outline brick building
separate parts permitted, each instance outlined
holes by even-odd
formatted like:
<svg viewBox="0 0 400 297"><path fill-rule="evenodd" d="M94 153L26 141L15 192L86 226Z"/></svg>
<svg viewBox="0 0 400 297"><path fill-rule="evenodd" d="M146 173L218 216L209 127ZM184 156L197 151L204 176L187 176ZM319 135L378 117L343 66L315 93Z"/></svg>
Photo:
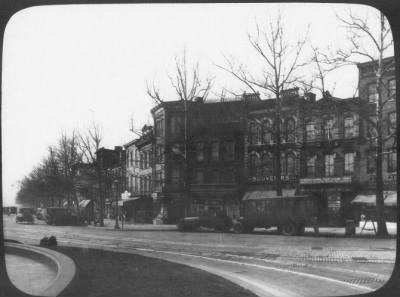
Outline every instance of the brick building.
<svg viewBox="0 0 400 297"><path fill-rule="evenodd" d="M104 201L105 209L104 208L105 216L109 218L114 217L118 210L117 201L121 200L121 193L125 186L125 152L121 146L116 146L112 149L100 148L96 153L97 159L100 167L102 179L101 184L102 189L101 189Z"/></svg>

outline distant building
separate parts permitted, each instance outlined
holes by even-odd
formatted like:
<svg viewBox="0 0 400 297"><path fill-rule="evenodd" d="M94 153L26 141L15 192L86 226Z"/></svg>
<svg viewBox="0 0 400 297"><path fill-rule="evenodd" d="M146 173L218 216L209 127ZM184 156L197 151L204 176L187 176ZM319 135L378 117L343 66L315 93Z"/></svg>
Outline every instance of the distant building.
<svg viewBox="0 0 400 297"><path fill-rule="evenodd" d="M166 102L159 105L152 110L155 126L154 161L154 176L153 197L161 204L159 217L171 223L175 223L182 217L186 215L198 215L207 210L224 210L233 215L239 215L240 183L242 171L243 158L244 100L203 102L202 98L198 98L192 102L176 101Z"/></svg>
<svg viewBox="0 0 400 297"><path fill-rule="evenodd" d="M142 129L142 135L138 138L124 145L126 156L126 188L130 195L122 202L127 221L134 223L151 223L154 217L153 202L151 195L153 168L153 127L145 125Z"/></svg>
<svg viewBox="0 0 400 297"><path fill-rule="evenodd" d="M381 90L383 105L382 119L384 144L383 149L384 154L383 159L383 174L384 190L397 190L397 126L396 115L397 111L396 106L396 82L394 64L394 57L390 57L383 60L383 63L385 71L382 80L382 90ZM365 137L368 143L366 150L361 153L365 155L365 164L363 168L363 180L362 178L363 187L368 193L372 193L376 185L375 176L375 170L374 157L376 146L376 132L373 127L368 123L367 119L374 121L376 114L376 102L378 97L377 82L377 78L375 73L376 62L368 62L358 64L359 76L359 94L362 101L368 103L368 112L367 116L364 120L364 124Z"/></svg>
<svg viewBox="0 0 400 297"><path fill-rule="evenodd" d="M123 189L125 189L125 176L126 178L125 169L125 152L121 146L117 146L113 149L100 148L96 153L97 158L102 175L101 185L102 189L101 189L105 205L104 213L106 217L111 218L115 217L118 210L118 203L121 199L121 194Z"/></svg>

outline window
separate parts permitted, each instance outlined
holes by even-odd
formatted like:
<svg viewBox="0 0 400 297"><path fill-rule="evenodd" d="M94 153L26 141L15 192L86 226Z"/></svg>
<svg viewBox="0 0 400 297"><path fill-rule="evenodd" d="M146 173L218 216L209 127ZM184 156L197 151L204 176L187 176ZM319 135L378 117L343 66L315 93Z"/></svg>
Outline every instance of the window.
<svg viewBox="0 0 400 297"><path fill-rule="evenodd" d="M211 145L211 156L212 160L218 160L219 158L219 143L217 142L213 142Z"/></svg>
<svg viewBox="0 0 400 297"><path fill-rule="evenodd" d="M129 190L132 194L134 191L134 179L133 175L130 175L129 186Z"/></svg>
<svg viewBox="0 0 400 297"><path fill-rule="evenodd" d="M253 144L259 144L261 141L260 128L258 123L252 122L250 125L250 143Z"/></svg>
<svg viewBox="0 0 400 297"><path fill-rule="evenodd" d="M389 98L388 98L389 100L394 99L395 99L396 93L396 83L395 79L392 79L388 81L388 94Z"/></svg>
<svg viewBox="0 0 400 297"><path fill-rule="evenodd" d="M367 157L367 172L370 173L375 173L376 169L376 163L375 152L373 151L369 151Z"/></svg>
<svg viewBox="0 0 400 297"><path fill-rule="evenodd" d="M133 166L133 160L134 162L133 157L133 151L131 151L129 152L130 166Z"/></svg>
<svg viewBox="0 0 400 297"><path fill-rule="evenodd" d="M289 142L295 142L296 137L295 132L295 121L291 118L287 120L286 125L286 141Z"/></svg>
<svg viewBox="0 0 400 297"><path fill-rule="evenodd" d="M292 154L288 154L287 157L287 174L288 176L292 176L296 175L295 158L296 157Z"/></svg>
<svg viewBox="0 0 400 297"><path fill-rule="evenodd" d="M350 116L344 118L344 137L354 137L358 135L358 130L355 124L355 122L354 117Z"/></svg>
<svg viewBox="0 0 400 297"><path fill-rule="evenodd" d="M179 168L175 167L173 167L171 171L171 183L175 185L178 185L180 182L180 173Z"/></svg>
<svg viewBox="0 0 400 297"><path fill-rule="evenodd" d="M163 119L160 119L156 120L155 126L156 126L155 132L156 136L160 137L164 136L164 130Z"/></svg>
<svg viewBox="0 0 400 297"><path fill-rule="evenodd" d="M324 123L324 138L325 140L329 140L337 138L338 134L337 132L337 128L334 127L335 121L334 119L326 119Z"/></svg>
<svg viewBox="0 0 400 297"><path fill-rule="evenodd" d="M320 132L321 134L320 128L321 130L320 124L318 124L314 122L308 122L306 125L306 140L309 141L315 141L320 139Z"/></svg>
<svg viewBox="0 0 400 297"><path fill-rule="evenodd" d="M333 176L334 174L334 155L332 154L328 155L325 155L325 176Z"/></svg>
<svg viewBox="0 0 400 297"><path fill-rule="evenodd" d="M140 189L139 188L139 179L136 175L134 178L135 182L135 191L134 189L135 193L138 193Z"/></svg>
<svg viewBox="0 0 400 297"><path fill-rule="evenodd" d="M262 157L262 166L263 170L262 175L268 177L273 176L274 172L273 163L272 159L269 154L264 154Z"/></svg>
<svg viewBox="0 0 400 297"><path fill-rule="evenodd" d="M135 161L135 167L138 167L139 165L139 154L138 150L135 150L135 158L134 163Z"/></svg>
<svg viewBox="0 0 400 297"><path fill-rule="evenodd" d="M163 172L159 171L155 173L154 185L155 187L159 187L162 186L162 173Z"/></svg>
<svg viewBox="0 0 400 297"><path fill-rule="evenodd" d="M265 120L264 122L263 120L262 126L263 142L267 144L268 144L272 143L273 139L272 134L271 128L272 130L271 124L269 120Z"/></svg>
<svg viewBox="0 0 400 297"><path fill-rule="evenodd" d="M199 161L203 161L204 159L204 143L199 143L197 144L196 145L196 159Z"/></svg>
<svg viewBox="0 0 400 297"><path fill-rule="evenodd" d="M143 193L144 187L144 182L143 177L139 177L140 182L140 186L139 191L141 193Z"/></svg>
<svg viewBox="0 0 400 297"><path fill-rule="evenodd" d="M354 172L354 153L346 153L345 156L345 172L346 174L350 174Z"/></svg>
<svg viewBox="0 0 400 297"><path fill-rule="evenodd" d="M235 146L234 142L227 142L226 145L226 159L229 160L234 160L235 156Z"/></svg>
<svg viewBox="0 0 400 297"><path fill-rule="evenodd" d="M396 129L396 113L394 112L390 113L389 112L388 119L388 135L395 135Z"/></svg>
<svg viewBox="0 0 400 297"><path fill-rule="evenodd" d="M306 163L307 169L307 175L312 176L314 176L316 172L316 156L312 156L307 158L307 165Z"/></svg>
<svg viewBox="0 0 400 297"><path fill-rule="evenodd" d="M181 119L179 117L175 116L173 116L172 118L171 116L170 128L171 134L175 134L181 131Z"/></svg>
<svg viewBox="0 0 400 297"><path fill-rule="evenodd" d="M253 177L256 176L256 162L257 156L254 154L252 154L249 159L249 176Z"/></svg>
<svg viewBox="0 0 400 297"><path fill-rule="evenodd" d="M368 102L373 103L377 103L378 99L377 83L372 83L368 85Z"/></svg>
<svg viewBox="0 0 400 297"><path fill-rule="evenodd" d="M371 138L375 139L377 135L375 124L375 122L376 122L374 118L370 118L367 122L367 138Z"/></svg>
<svg viewBox="0 0 400 297"><path fill-rule="evenodd" d="M196 172L195 177L195 181L197 184L201 184L204 183L204 174L202 169L197 169Z"/></svg>
<svg viewBox="0 0 400 297"><path fill-rule="evenodd" d="M144 163L144 158L143 153L138 154L140 155L140 169L143 169Z"/></svg>
<svg viewBox="0 0 400 297"><path fill-rule="evenodd" d="M282 152L280 160L281 172L280 171L281 176L287 175L286 174L286 160L284 152L283 154Z"/></svg>
<svg viewBox="0 0 400 297"><path fill-rule="evenodd" d="M396 172L397 170L397 152L395 151L393 151L388 154L388 172Z"/></svg>

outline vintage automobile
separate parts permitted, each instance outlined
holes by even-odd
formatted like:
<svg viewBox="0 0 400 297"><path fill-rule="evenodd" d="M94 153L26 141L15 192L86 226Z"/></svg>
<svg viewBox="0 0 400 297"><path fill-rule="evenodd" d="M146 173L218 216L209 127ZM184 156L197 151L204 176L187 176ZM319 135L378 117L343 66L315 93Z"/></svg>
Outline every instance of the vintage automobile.
<svg viewBox="0 0 400 297"><path fill-rule="evenodd" d="M33 218L34 212L34 208L19 208L16 218L16 223L23 222L35 223L34 222L34 216Z"/></svg>
<svg viewBox="0 0 400 297"><path fill-rule="evenodd" d="M46 208L41 208L37 211L36 216L36 218L39 220L46 220L46 216L47 210Z"/></svg>
<svg viewBox="0 0 400 297"><path fill-rule="evenodd" d="M317 215L317 210L315 200L314 198L305 196L282 196L276 197L272 196L267 198L263 197L261 191L259 196L257 192L243 198L241 205L241 217L234 222L233 229L235 233L248 233L252 232L254 228L264 228L277 227L279 232L284 235L290 236L303 234L306 225L313 225L313 220Z"/></svg>
<svg viewBox="0 0 400 297"><path fill-rule="evenodd" d="M202 227L212 229L219 231L228 232L232 228L233 224L232 219L223 212L221 211L205 211L202 215L195 217L186 217L180 220L177 226L180 232L198 229Z"/></svg>
<svg viewBox="0 0 400 297"><path fill-rule="evenodd" d="M73 214L73 212L67 208L59 207L50 207L46 208L46 223L49 225L75 225L79 223L79 220L77 215Z"/></svg>

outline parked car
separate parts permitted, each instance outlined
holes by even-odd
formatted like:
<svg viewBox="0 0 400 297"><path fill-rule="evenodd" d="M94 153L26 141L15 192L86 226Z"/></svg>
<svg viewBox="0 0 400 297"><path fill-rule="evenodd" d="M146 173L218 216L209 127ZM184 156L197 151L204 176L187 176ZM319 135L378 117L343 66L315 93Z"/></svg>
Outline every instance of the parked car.
<svg viewBox="0 0 400 297"><path fill-rule="evenodd" d="M203 227L217 230L218 231L222 231L226 232L230 230L233 224L232 219L223 212L219 211L208 211L197 217L188 217L181 219L179 223L177 224L178 230L182 232L185 231L197 229Z"/></svg>
<svg viewBox="0 0 400 297"><path fill-rule="evenodd" d="M46 209L46 223L49 225L75 225L79 223L78 217L77 215L72 213L68 208L58 207L49 207L47 208Z"/></svg>
<svg viewBox="0 0 400 297"><path fill-rule="evenodd" d="M47 209L45 208L40 208L36 214L36 218L39 220L46 220Z"/></svg>
<svg viewBox="0 0 400 297"><path fill-rule="evenodd" d="M19 208L16 218L16 223L23 222L35 223L34 222L34 217L33 217L35 210L34 212L34 208Z"/></svg>

